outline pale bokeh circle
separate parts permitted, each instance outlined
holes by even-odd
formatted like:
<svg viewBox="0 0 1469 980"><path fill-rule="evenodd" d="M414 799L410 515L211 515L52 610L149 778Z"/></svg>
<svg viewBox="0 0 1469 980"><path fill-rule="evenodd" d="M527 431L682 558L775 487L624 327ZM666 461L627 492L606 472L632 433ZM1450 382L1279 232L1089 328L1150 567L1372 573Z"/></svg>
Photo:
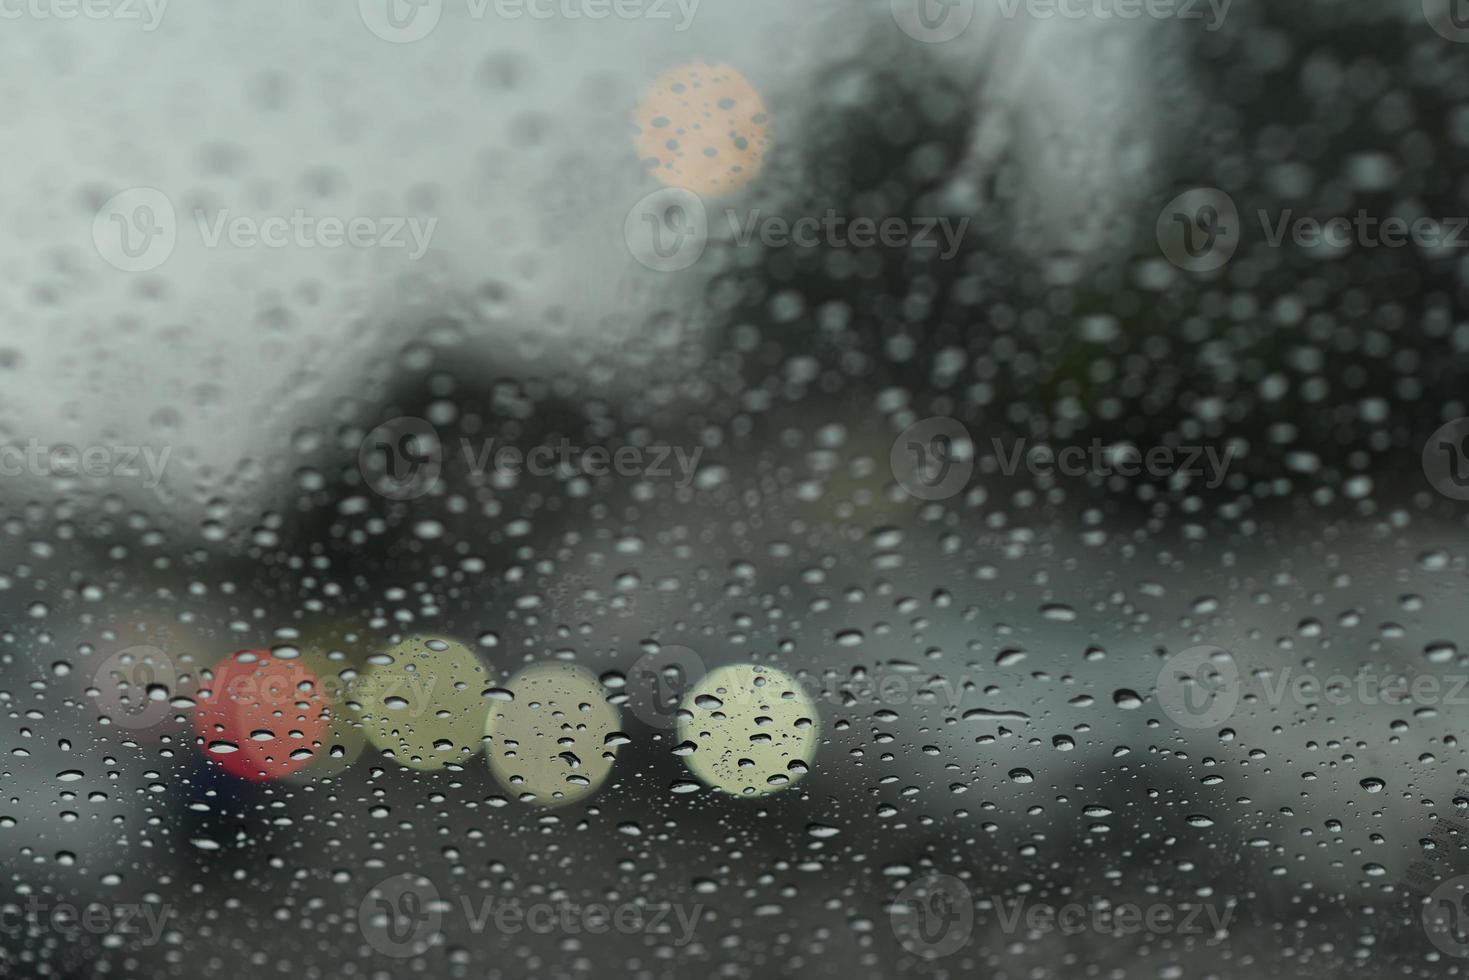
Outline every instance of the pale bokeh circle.
<svg viewBox="0 0 1469 980"><path fill-rule="evenodd" d="M576 664L550 662L531 665L518 672L507 684L514 700L494 700L484 728L491 771L501 786L524 801L546 806L559 806L578 801L596 792L611 771L619 738L608 738L619 731L620 712L606 701L606 692L593 673Z"/></svg>
<svg viewBox="0 0 1469 980"><path fill-rule="evenodd" d="M450 763L463 764L480 749L488 703L483 693L491 686L491 674L468 647L456 640L435 636L414 636L392 646L372 658L373 664L347 695L349 710L356 704L355 716L369 742L381 752L390 753L402 765L421 770L439 769ZM385 655L391 662L379 662Z"/></svg>
<svg viewBox="0 0 1469 980"><path fill-rule="evenodd" d="M759 92L740 72L726 65L689 63L667 70L653 81L639 103L636 114L636 146L640 158L660 182L703 196L717 196L739 189L760 173L769 140L768 113Z"/></svg>
<svg viewBox="0 0 1469 980"><path fill-rule="evenodd" d="M372 642L368 633L346 619L328 619L310 623L302 629L296 644L299 650L298 661L315 673L323 695L328 699L328 730L310 765L286 778L296 781L308 782L318 777L333 776L345 771L360 756L366 741L359 713L351 707L368 669L367 658L372 651Z"/></svg>
<svg viewBox="0 0 1469 980"><path fill-rule="evenodd" d="M789 788L805 774L815 756L819 734L819 717L810 696L794 678L773 666L738 664L717 668L686 693L678 727L679 739L695 744L695 751L683 758L691 772L704 783L724 792L741 796L758 796Z"/></svg>

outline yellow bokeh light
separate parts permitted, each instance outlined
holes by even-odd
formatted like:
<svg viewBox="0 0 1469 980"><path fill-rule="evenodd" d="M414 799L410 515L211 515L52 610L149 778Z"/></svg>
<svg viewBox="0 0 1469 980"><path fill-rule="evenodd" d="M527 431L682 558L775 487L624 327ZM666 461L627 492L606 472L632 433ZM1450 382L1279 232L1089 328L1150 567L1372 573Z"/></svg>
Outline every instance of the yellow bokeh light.
<svg viewBox="0 0 1469 980"><path fill-rule="evenodd" d="M328 619L312 623L303 628L295 645L299 651L298 661L317 677L322 692L328 700L328 729L309 766L284 778L294 781L309 781L318 777L335 775L345 770L360 756L366 742L359 714L347 706L367 669L367 658L371 650L371 642L367 634L347 620Z"/></svg>
<svg viewBox="0 0 1469 980"><path fill-rule="evenodd" d="M684 757L690 771L703 782L723 792L741 796L765 795L790 787L806 773L816 753L820 720L810 696L790 675L774 667L750 664L735 664L713 670L685 693L678 725L679 739L697 746L692 753Z"/></svg>
<svg viewBox="0 0 1469 980"><path fill-rule="evenodd" d="M419 770L436 770L450 763L462 764L480 749L488 704L483 693L490 687L491 675L468 647L456 640L434 636L414 636L392 646L372 658L372 666L348 692L347 699L361 707L354 713L367 739L379 750L391 754L400 764Z"/></svg>
<svg viewBox="0 0 1469 980"><path fill-rule="evenodd" d="M767 110L758 91L739 71L724 65L691 63L678 66L659 75L645 92L636 112L636 144L639 155L660 182L704 196L717 196L739 189L760 173L769 139Z"/></svg>
<svg viewBox="0 0 1469 980"><path fill-rule="evenodd" d="M565 663L539 663L521 670L507 684L514 700L494 700L484 730L489 739L488 754L491 770L500 784L523 800L546 806L561 806L584 798L595 792L607 777L613 765L618 739L609 737L619 730L620 712L606 701L606 693L597 678L583 667Z"/></svg>

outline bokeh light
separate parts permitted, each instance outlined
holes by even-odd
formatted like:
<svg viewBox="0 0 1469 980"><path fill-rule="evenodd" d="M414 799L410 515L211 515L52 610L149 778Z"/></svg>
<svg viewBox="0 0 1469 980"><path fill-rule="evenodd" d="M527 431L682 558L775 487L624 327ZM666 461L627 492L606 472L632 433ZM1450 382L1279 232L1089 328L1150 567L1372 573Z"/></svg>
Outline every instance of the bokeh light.
<svg viewBox="0 0 1469 980"><path fill-rule="evenodd" d="M299 662L315 673L328 706L328 728L321 748L307 767L293 774L291 778L307 781L344 772L359 757L367 741L359 717L349 706L368 669L367 659L371 651L371 642L363 631L348 618L316 620L302 628L296 641L299 652Z"/></svg>
<svg viewBox="0 0 1469 980"><path fill-rule="evenodd" d="M466 645L454 639L436 636L413 636L369 657L370 669L348 693L349 709L354 707L365 737L377 748L405 766L421 770L439 769L451 763L462 764L481 748L487 706L484 695L491 682L491 674Z"/></svg>
<svg viewBox="0 0 1469 980"><path fill-rule="evenodd" d="M506 685L514 700L494 699L485 727L490 768L499 783L523 801L556 807L580 800L596 792L611 771L620 737L620 713L606 701L607 693L594 675L575 664L551 662L532 665L518 672Z"/></svg>
<svg viewBox="0 0 1469 980"><path fill-rule="evenodd" d="M685 694L678 726L679 739L697 747L683 758L691 772L704 783L726 793L743 796L762 795L785 789L805 775L815 756L819 734L819 717L809 695L790 675L772 666L737 664L719 668L706 675Z"/></svg>
<svg viewBox="0 0 1469 980"><path fill-rule="evenodd" d="M642 98L636 112L636 146L640 158L660 182L704 196L719 196L741 188L760 173L769 141L768 114L760 94L743 74L726 65L689 63L672 68L654 79Z"/></svg>
<svg viewBox="0 0 1469 980"><path fill-rule="evenodd" d="M233 775L254 780L274 779L305 767L319 750L328 726L327 701L313 672L297 661L281 659L264 650L244 650L222 659L202 684L194 714L195 729L207 758Z"/></svg>

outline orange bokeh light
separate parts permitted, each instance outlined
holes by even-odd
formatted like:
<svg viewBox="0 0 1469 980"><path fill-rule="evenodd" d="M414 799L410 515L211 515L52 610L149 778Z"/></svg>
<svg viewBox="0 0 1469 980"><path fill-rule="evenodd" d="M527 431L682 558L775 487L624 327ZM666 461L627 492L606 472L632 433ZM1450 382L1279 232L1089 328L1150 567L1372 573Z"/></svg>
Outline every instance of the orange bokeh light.
<svg viewBox="0 0 1469 980"><path fill-rule="evenodd" d="M636 146L640 157L660 182L704 196L724 195L745 185L760 172L769 140L767 111L759 92L739 71L717 64L684 64L668 70L656 78L645 93L636 112Z"/></svg>
<svg viewBox="0 0 1469 980"><path fill-rule="evenodd" d="M275 658L265 650L244 650L228 656L213 668L212 679L202 685L194 715L194 727L207 757L233 775L254 780L276 779L307 766L320 748L329 723L330 704L313 672L298 661Z"/></svg>

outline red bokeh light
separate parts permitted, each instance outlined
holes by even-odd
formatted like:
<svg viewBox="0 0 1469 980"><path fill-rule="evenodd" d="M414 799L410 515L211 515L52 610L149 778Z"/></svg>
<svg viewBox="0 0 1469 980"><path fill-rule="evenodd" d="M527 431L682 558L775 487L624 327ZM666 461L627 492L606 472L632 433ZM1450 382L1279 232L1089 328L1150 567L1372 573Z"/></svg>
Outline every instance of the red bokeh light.
<svg viewBox="0 0 1469 980"><path fill-rule="evenodd" d="M313 672L297 661L277 659L265 650L244 650L226 657L213 668L213 678L202 685L193 721L205 755L234 776L260 781L278 778L307 766L313 758L302 751L319 752L328 726L330 703ZM235 751L218 751L225 745L235 746Z"/></svg>

